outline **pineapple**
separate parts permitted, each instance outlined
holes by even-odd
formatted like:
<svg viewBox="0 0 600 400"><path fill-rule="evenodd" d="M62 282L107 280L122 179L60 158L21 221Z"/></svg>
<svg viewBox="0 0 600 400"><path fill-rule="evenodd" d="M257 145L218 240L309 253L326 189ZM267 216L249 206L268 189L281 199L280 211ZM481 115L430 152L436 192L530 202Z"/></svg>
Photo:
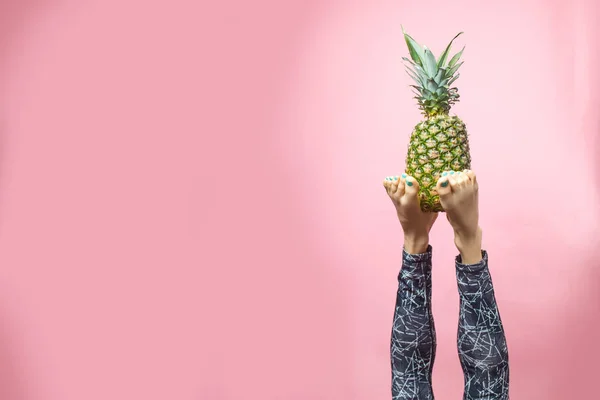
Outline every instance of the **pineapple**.
<svg viewBox="0 0 600 400"><path fill-rule="evenodd" d="M425 118L415 126L411 134L406 161L406 173L414 177L420 184L420 199L421 209L425 212L436 212L443 211L436 189L436 184L442 172L450 170L459 171L470 168L471 161L467 130L464 122L456 116L449 114L451 106L459 100L457 88L451 86L459 76L457 72L463 62L459 62L465 47L449 59L449 54L452 43L462 32L455 36L437 60L431 51L426 46L422 47L402 29L411 59L404 57L407 72L417 85L412 85L420 109Z"/></svg>

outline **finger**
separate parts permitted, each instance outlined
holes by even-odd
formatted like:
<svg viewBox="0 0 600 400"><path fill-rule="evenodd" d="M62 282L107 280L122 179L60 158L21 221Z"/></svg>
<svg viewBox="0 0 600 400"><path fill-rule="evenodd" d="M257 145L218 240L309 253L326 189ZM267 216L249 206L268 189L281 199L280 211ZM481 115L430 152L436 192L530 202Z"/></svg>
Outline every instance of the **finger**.
<svg viewBox="0 0 600 400"><path fill-rule="evenodd" d="M388 194L389 196L391 193L391 176L390 178L389 176L385 178L383 182L383 186L385 187L386 191Z"/></svg>
<svg viewBox="0 0 600 400"><path fill-rule="evenodd" d="M399 176L399 181L396 193L399 197L403 196L405 192L405 180L407 176L405 173L402 173L400 177Z"/></svg>
<svg viewBox="0 0 600 400"><path fill-rule="evenodd" d="M470 184L472 185L475 191L478 191L478 184L476 174L471 170L466 169L464 172L469 179Z"/></svg>
<svg viewBox="0 0 600 400"><path fill-rule="evenodd" d="M398 187L399 181L397 176L392 176L391 179L392 179L391 183L391 187L390 190L391 194L396 194Z"/></svg>
<svg viewBox="0 0 600 400"><path fill-rule="evenodd" d="M444 196L452 192L451 191L451 190L449 174L450 171L444 171L441 175L441 176L438 180L436 187L437 191L440 196Z"/></svg>
<svg viewBox="0 0 600 400"><path fill-rule="evenodd" d="M469 177L461 171L457 171L454 176L457 182L458 186L462 187L463 186L469 181Z"/></svg>
<svg viewBox="0 0 600 400"><path fill-rule="evenodd" d="M415 178L411 176L406 176L405 181L405 195L416 198L419 190L419 184Z"/></svg>
<svg viewBox="0 0 600 400"><path fill-rule="evenodd" d="M471 182L476 183L477 179L476 180L476 175L472 170L466 169L463 171L465 175L469 178Z"/></svg>
<svg viewBox="0 0 600 400"><path fill-rule="evenodd" d="M448 175L449 186L451 187L452 191L454 191L460 187L459 182L457 178L458 176L455 171L450 171Z"/></svg>

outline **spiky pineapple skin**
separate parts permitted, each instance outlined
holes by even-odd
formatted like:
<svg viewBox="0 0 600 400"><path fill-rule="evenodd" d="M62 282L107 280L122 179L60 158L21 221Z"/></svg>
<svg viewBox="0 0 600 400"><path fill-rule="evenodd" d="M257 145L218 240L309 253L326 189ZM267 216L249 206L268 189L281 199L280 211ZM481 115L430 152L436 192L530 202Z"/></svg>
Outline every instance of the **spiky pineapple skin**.
<svg viewBox="0 0 600 400"><path fill-rule="evenodd" d="M406 160L406 172L418 181L420 188L419 193L421 209L425 212L443 212L444 210L440 203L436 188L437 182L443 171L462 171L466 169L471 169L471 161L468 134L465 123L457 116L442 114L428 117L416 125L413 130L410 138Z"/></svg>

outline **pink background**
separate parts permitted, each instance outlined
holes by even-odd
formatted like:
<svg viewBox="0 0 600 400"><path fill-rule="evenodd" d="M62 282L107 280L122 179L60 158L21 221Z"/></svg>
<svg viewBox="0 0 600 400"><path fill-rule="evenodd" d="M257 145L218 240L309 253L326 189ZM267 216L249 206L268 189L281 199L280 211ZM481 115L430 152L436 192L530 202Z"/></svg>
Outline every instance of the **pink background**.
<svg viewBox="0 0 600 400"><path fill-rule="evenodd" d="M108 0L5 0L0 9L0 400L200 399L207 400L373 400L390 398L389 339L402 237L392 207L380 184L385 175L400 174L410 129L419 119L400 59L406 53L399 24L438 53L458 30L466 31L456 47L467 44L459 87L463 100L455 109L470 127L474 164L482 186L482 225L510 349L512 399L545 400L596 398L600 288L598 237L600 171L599 110L600 11L594 0L477 2L339 1L264 0L239 2ZM460 399L463 383L455 345L458 303L452 260L455 254L448 225L441 218L431 238L435 249L434 306L439 346L433 381L438 400Z"/></svg>

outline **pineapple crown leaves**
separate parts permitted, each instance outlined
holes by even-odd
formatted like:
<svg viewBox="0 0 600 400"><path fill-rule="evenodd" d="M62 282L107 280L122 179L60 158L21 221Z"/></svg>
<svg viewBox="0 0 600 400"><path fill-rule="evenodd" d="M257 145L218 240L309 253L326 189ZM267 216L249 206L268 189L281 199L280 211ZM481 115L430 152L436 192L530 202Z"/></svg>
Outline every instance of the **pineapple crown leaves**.
<svg viewBox="0 0 600 400"><path fill-rule="evenodd" d="M425 46L421 46L402 28L411 59L403 57L408 75L413 79L416 85L411 85L415 98L424 114L430 116L441 114L448 114L451 106L459 100L458 88L450 86L461 76L457 71L464 62L459 62L465 47L448 60L452 44L463 32L458 33L450 42L437 60L431 51Z"/></svg>

